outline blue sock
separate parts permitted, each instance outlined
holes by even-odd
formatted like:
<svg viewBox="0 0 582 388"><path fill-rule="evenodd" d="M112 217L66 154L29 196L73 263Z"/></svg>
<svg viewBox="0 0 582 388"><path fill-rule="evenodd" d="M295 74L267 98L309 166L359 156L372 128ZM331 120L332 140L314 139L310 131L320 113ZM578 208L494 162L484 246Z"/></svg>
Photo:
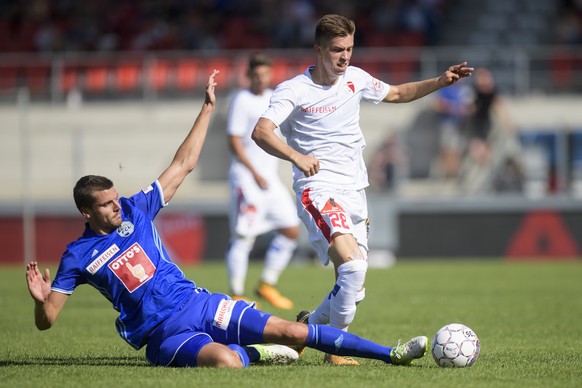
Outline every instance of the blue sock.
<svg viewBox="0 0 582 388"><path fill-rule="evenodd" d="M383 346L350 333L330 326L323 325L308 324L308 336L306 342L306 346L327 353L343 356L351 356L381 360L391 364L390 353L393 348Z"/></svg>
<svg viewBox="0 0 582 388"><path fill-rule="evenodd" d="M256 349L249 347L242 347L238 345L234 344L229 344L231 345L227 345L227 347L235 351L239 356L243 364L243 367L247 367L249 366L251 361L249 353L253 351L257 353L256 357L253 361L259 358L258 352Z"/></svg>

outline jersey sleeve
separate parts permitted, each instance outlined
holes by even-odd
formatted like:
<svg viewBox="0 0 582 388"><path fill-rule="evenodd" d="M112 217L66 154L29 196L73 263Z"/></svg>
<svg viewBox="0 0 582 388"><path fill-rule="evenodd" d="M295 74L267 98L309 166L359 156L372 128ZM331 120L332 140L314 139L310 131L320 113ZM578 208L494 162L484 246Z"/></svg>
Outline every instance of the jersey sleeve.
<svg viewBox="0 0 582 388"><path fill-rule="evenodd" d="M62 257L56 274L51 286L51 290L57 292L69 295L72 294L75 288L80 285L86 283L79 267L74 264L78 262L71 251L67 250Z"/></svg>
<svg viewBox="0 0 582 388"><path fill-rule="evenodd" d="M132 204L148 215L151 220L155 218L160 209L167 205L163 199L163 190L158 180L157 180L128 199Z"/></svg>
<svg viewBox="0 0 582 388"><path fill-rule="evenodd" d="M297 103L297 99L296 94L288 81L277 86L272 95L269 106L263 115L261 116L270 120L278 127L286 120L293 111Z"/></svg>
<svg viewBox="0 0 582 388"><path fill-rule="evenodd" d="M382 81L375 78L363 70L359 69L362 73L365 80L365 86L363 90L363 100L375 103L376 104L381 102L388 93L390 89L390 85Z"/></svg>

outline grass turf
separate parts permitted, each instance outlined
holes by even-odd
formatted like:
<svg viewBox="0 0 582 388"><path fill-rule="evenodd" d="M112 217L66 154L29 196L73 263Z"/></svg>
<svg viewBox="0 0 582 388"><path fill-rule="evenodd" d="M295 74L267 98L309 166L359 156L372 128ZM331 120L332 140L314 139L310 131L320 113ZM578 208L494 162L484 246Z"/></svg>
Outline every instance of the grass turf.
<svg viewBox="0 0 582 388"><path fill-rule="evenodd" d="M117 336L114 326L115 312L104 298L90 286L81 286L69 300L54 328L44 332L37 331L33 322L33 304L26 287L23 267L1 267L0 272L0 387L80 387L190 386L287 387L315 386L322 387L406 386L411 387L573 387L582 385L582 263L510 263L496 260L470 261L427 260L414 262L401 261L389 269L370 269L367 276L367 297L360 307L350 331L387 345L421 334L431 337L443 324L455 322L463 323L474 329L481 341L481 356L472 367L463 369L444 369L437 366L429 354L411 367L394 367L377 361L361 359L361 367L334 367L322 363L322 353L309 349L298 363L288 366L255 366L241 370L155 368L148 365L142 350L136 352ZM284 274L279 285L282 292L294 300L296 307L293 311L278 311L259 299L262 309L292 320L300 309L313 309L331 287L334 273L317 265L291 266ZM220 262L183 268L187 276L215 292L226 292L225 268ZM251 291L260 274L260 264L252 263L246 285Z"/></svg>

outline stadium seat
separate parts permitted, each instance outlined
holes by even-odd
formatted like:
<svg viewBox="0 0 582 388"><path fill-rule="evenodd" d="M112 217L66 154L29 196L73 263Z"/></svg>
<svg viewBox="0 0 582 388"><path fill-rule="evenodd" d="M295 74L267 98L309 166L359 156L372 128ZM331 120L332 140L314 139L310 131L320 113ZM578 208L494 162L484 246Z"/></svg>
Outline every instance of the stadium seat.
<svg viewBox="0 0 582 388"><path fill-rule="evenodd" d="M140 85L141 76L142 70L142 66L140 62L131 63L121 63L116 66L115 71L115 81L114 86L118 92L132 92L138 90Z"/></svg>
<svg viewBox="0 0 582 388"><path fill-rule="evenodd" d="M85 74L85 84L84 82L85 91L89 93L98 93L106 91L108 86L109 70L106 66L96 66L87 68Z"/></svg>
<svg viewBox="0 0 582 388"><path fill-rule="evenodd" d="M78 68L70 66L72 67L66 67L63 69L61 81L61 91L66 93L79 86L79 72Z"/></svg>
<svg viewBox="0 0 582 388"><path fill-rule="evenodd" d="M157 60L148 68L147 77L147 86L152 89L157 90L168 89L170 82L170 73L171 65L169 61L163 61Z"/></svg>
<svg viewBox="0 0 582 388"><path fill-rule="evenodd" d="M277 85L282 82L286 80L291 76L296 75L291 73L291 67L288 61L283 59L278 60L274 60L272 64L272 74L273 78L272 81L273 85Z"/></svg>
<svg viewBox="0 0 582 388"><path fill-rule="evenodd" d="M558 52L558 53L553 54L550 60L551 73L554 86L561 89L568 89L572 85L574 73L574 58L570 54L566 53L562 53Z"/></svg>
<svg viewBox="0 0 582 388"><path fill-rule="evenodd" d="M51 71L50 64L42 64L36 65L37 64L26 67L24 72L26 81L25 85L27 86L32 94L48 93L50 89L50 85Z"/></svg>
<svg viewBox="0 0 582 388"><path fill-rule="evenodd" d="M18 68L15 66L0 66L0 89L14 89L18 87Z"/></svg>
<svg viewBox="0 0 582 388"><path fill-rule="evenodd" d="M230 87L232 79L237 75L234 69L233 61L225 58L220 58L216 59L209 59L205 61L204 66L204 70L203 79L205 83L207 76L215 69L220 70L220 75L221 83L225 86Z"/></svg>
<svg viewBox="0 0 582 388"><path fill-rule="evenodd" d="M200 71L200 65L199 61L191 59L184 59L178 61L176 65L176 86L178 90L189 90L193 89L197 87L199 82L198 80Z"/></svg>

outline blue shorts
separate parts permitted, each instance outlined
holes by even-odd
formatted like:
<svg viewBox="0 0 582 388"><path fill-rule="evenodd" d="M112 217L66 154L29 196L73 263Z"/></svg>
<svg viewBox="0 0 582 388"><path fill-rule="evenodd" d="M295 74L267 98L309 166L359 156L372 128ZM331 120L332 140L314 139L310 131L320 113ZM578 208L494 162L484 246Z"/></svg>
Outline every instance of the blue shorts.
<svg viewBox="0 0 582 388"><path fill-rule="evenodd" d="M246 345L264 342L263 331L270 314L255 309L254 304L242 301L233 301L228 295L216 293L212 294L205 292L195 292L181 309L166 319L149 334L146 351L146 357L151 364L158 366L196 366L196 360L200 349L208 343L215 342L227 345L231 344Z"/></svg>

